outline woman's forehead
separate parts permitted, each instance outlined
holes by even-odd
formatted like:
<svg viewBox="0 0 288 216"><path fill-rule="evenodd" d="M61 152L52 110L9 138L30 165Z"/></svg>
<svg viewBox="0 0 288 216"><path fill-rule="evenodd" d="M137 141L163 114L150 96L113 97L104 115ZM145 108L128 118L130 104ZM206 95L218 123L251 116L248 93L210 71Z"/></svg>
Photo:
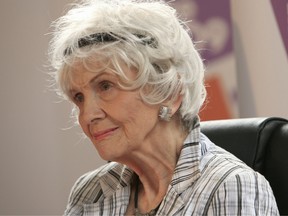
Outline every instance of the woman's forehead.
<svg viewBox="0 0 288 216"><path fill-rule="evenodd" d="M83 86L87 85L90 81L92 79L97 76L98 76L103 73L108 73L112 74L112 70L107 67L103 67L103 64L96 62L95 63L88 65L82 64L84 63L79 63L75 64L66 71L68 79L69 80L67 80L70 86Z"/></svg>
<svg viewBox="0 0 288 216"><path fill-rule="evenodd" d="M70 87L75 86L83 86L87 85L90 81L91 79L102 74L114 75L121 80L134 80L136 77L136 70L133 68L128 67L123 61L119 61L118 60L117 65L112 64L112 62L107 60L108 61L98 61L100 60L92 61L79 61L79 60L70 66L67 66L66 70L62 71L67 74L65 75L66 79L66 82Z"/></svg>

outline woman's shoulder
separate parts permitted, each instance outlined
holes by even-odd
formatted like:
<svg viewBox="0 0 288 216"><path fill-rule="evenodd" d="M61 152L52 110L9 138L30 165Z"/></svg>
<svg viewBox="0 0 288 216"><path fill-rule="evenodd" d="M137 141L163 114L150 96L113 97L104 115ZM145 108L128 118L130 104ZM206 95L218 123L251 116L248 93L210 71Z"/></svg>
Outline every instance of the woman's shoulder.
<svg viewBox="0 0 288 216"><path fill-rule="evenodd" d="M195 209L209 211L212 209L219 209L220 206L230 208L228 205L238 206L238 198L243 200L242 201L243 212L254 210L254 207L260 209L264 212L269 211L278 213L271 187L265 177L248 166L246 164L230 153L214 144L207 138L203 137L201 141L201 146L204 150L200 160L200 165L201 175L195 185L194 183L194 188L191 200ZM252 204L251 203L258 198L259 206L252 206L256 203ZM224 196L230 198L228 199L221 198ZM220 203L224 200L228 203ZM204 215L209 214L201 212ZM263 216L268 214L259 214Z"/></svg>
<svg viewBox="0 0 288 216"><path fill-rule="evenodd" d="M243 195L245 191L252 193L253 190L258 193L267 192L266 197L271 196L273 199L273 193L269 183L263 175L258 172L254 170L242 161L232 154L225 150L212 143L209 139L205 139L204 146L205 144L207 150L200 160L201 174L201 178L208 181L204 181L206 185L208 190L218 191L219 187L226 191L229 187L229 192L233 194L237 194L237 190L239 191L240 184ZM209 196L211 196L211 192L208 191Z"/></svg>

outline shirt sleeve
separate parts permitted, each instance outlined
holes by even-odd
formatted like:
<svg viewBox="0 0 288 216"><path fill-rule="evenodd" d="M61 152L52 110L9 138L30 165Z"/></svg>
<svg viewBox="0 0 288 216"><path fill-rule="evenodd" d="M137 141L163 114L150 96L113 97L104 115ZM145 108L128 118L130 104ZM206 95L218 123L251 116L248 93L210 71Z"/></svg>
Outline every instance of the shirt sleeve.
<svg viewBox="0 0 288 216"><path fill-rule="evenodd" d="M216 192L212 200L208 211L208 215L237 215L246 216L261 215L270 216L279 215L277 205L274 197L273 192L269 184L265 178L260 174L256 172L247 171L232 176L227 179L220 186Z"/></svg>

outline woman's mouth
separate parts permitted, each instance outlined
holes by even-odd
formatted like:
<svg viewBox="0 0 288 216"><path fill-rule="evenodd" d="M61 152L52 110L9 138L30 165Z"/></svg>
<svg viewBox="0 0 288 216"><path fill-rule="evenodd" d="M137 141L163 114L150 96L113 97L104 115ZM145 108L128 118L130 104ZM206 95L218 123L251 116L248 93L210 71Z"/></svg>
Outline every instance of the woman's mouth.
<svg viewBox="0 0 288 216"><path fill-rule="evenodd" d="M95 133L93 133L93 136L94 140L99 141L104 139L108 137L109 136L113 135L118 128L119 127L114 127L116 128L110 128L105 130L99 131Z"/></svg>

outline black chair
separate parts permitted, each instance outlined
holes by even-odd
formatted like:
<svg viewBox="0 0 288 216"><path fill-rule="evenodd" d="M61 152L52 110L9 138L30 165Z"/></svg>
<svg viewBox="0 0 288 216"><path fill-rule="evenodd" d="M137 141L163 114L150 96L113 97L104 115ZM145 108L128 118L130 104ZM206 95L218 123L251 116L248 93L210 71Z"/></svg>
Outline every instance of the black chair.
<svg viewBox="0 0 288 216"><path fill-rule="evenodd" d="M288 120L281 118L272 117L268 118L249 118L237 119L221 120L205 121L201 123L202 132L206 135L217 145L232 153L247 164L249 166L266 177L272 188L275 196L279 211L281 215L288 215Z"/></svg>

